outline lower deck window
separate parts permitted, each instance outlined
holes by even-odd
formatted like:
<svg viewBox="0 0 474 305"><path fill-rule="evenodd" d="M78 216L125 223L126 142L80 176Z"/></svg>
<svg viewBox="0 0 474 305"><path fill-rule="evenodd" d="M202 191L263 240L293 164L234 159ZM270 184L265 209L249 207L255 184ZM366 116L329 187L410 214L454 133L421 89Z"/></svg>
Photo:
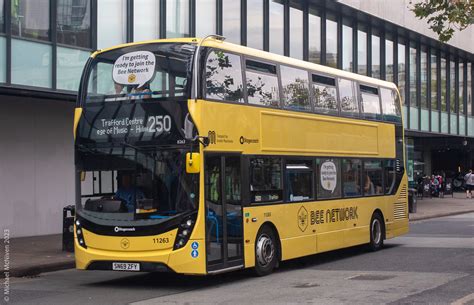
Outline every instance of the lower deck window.
<svg viewBox="0 0 474 305"><path fill-rule="evenodd" d="M363 175L364 185L364 196L383 195L383 183L381 161L364 161L364 171Z"/></svg>
<svg viewBox="0 0 474 305"><path fill-rule="evenodd" d="M323 158L319 158L317 161L318 176L317 191L317 199L341 198L340 169L340 159Z"/></svg>
<svg viewBox="0 0 474 305"><path fill-rule="evenodd" d="M296 160L288 160L286 166L286 173L287 193L286 200L292 202L309 200L314 198L312 189L313 181L312 161Z"/></svg>
<svg viewBox="0 0 474 305"><path fill-rule="evenodd" d="M361 196L362 192L361 191L361 181L360 177L361 173L361 160L357 159L343 159L342 169L343 187L344 197L350 197Z"/></svg>
<svg viewBox="0 0 474 305"><path fill-rule="evenodd" d="M384 164L384 169L385 189L385 194L391 194L395 185L396 172L395 171L395 160L387 160L383 162Z"/></svg>
<svg viewBox="0 0 474 305"><path fill-rule="evenodd" d="M250 184L251 202L256 203L273 202L282 200L282 192L281 169L281 158L261 157L263 158L254 158L250 160Z"/></svg>

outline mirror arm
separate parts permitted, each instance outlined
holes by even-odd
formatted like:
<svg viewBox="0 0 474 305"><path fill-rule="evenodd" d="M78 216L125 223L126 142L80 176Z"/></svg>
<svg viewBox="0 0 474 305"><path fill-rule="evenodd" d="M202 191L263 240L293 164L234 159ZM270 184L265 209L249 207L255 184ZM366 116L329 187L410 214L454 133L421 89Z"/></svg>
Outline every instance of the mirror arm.
<svg viewBox="0 0 474 305"><path fill-rule="evenodd" d="M210 143L209 137L199 136L198 135L197 139L204 147L205 149Z"/></svg>

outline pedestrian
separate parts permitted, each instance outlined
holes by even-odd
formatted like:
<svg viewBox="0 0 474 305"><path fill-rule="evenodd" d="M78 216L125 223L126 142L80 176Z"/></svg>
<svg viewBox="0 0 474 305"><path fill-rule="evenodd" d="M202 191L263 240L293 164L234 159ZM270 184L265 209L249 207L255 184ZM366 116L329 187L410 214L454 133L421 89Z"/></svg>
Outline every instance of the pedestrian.
<svg viewBox="0 0 474 305"><path fill-rule="evenodd" d="M444 177L440 174L439 175L438 173L437 178L439 182L439 196L440 198L444 198L445 185L445 181Z"/></svg>
<svg viewBox="0 0 474 305"><path fill-rule="evenodd" d="M472 169L465 175L464 179L466 183L466 198L472 198L472 192L474 189L474 175Z"/></svg>
<svg viewBox="0 0 474 305"><path fill-rule="evenodd" d="M437 178L438 177L433 174L432 173L431 180L432 196L437 197L439 196L439 182Z"/></svg>

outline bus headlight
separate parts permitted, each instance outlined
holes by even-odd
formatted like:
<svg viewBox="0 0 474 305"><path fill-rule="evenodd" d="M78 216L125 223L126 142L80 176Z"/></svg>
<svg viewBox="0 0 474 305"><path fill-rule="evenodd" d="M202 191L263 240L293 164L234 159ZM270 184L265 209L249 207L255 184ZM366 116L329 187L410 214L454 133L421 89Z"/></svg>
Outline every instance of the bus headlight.
<svg viewBox="0 0 474 305"><path fill-rule="evenodd" d="M195 215L188 217L185 218L179 226L177 235L174 246L174 250L184 247L188 241L195 223Z"/></svg>
<svg viewBox="0 0 474 305"><path fill-rule="evenodd" d="M79 245L83 247L83 248L87 248L83 234L83 232L80 221L78 220L77 219L75 223L76 227L76 233L77 239L79 243Z"/></svg>

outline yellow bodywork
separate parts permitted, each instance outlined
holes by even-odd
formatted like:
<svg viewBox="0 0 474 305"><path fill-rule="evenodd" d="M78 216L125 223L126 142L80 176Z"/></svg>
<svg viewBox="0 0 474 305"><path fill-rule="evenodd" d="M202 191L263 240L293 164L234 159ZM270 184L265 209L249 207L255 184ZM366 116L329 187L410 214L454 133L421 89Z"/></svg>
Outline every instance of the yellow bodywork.
<svg viewBox="0 0 474 305"><path fill-rule="evenodd" d="M79 107L77 109L76 107L74 113L74 117L73 134L74 140L76 139L76 135L77 129L82 113L83 109Z"/></svg>

